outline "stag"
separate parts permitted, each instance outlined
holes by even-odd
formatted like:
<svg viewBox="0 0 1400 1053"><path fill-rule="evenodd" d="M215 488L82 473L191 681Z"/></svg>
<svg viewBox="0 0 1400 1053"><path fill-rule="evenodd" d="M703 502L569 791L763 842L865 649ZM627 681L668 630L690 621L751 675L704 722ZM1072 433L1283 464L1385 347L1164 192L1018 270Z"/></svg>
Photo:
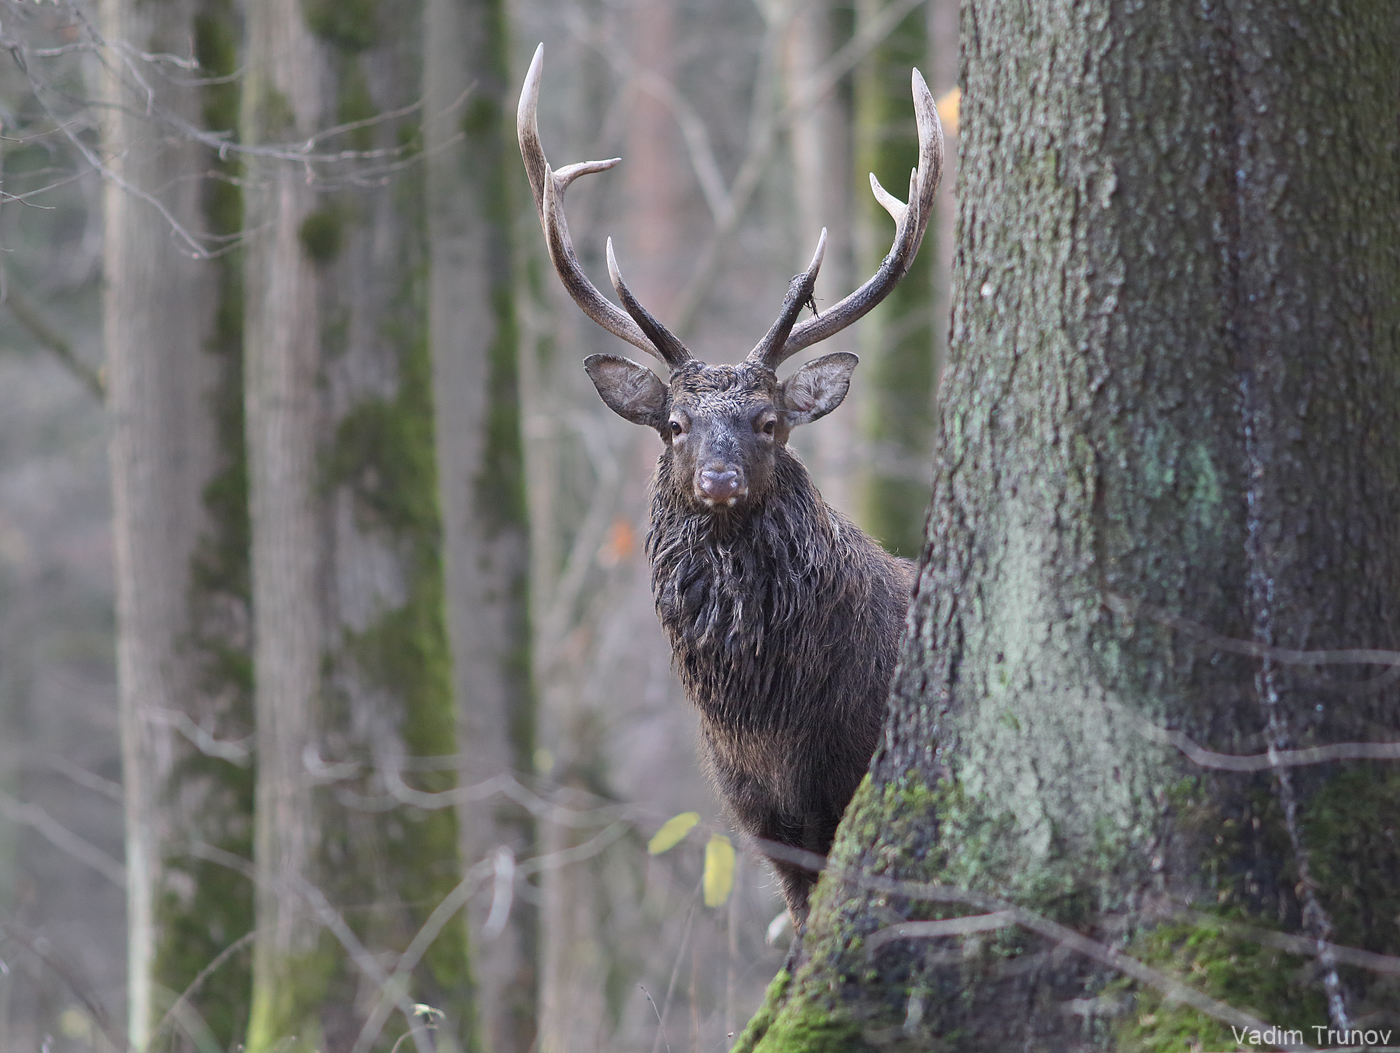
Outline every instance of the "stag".
<svg viewBox="0 0 1400 1053"><path fill-rule="evenodd" d="M609 238L606 259L621 311L582 273L562 211L565 191L577 177L609 170L620 158L550 168L538 137L537 108L544 45L539 46L527 74L516 118L521 151L554 268L578 306L600 326L669 367L669 385L646 367L618 355L593 354L583 364L606 406L630 421L656 430L664 444L655 475L647 547L655 605L688 697L699 711L706 764L739 829L756 838L778 877L795 929L803 929L815 873L781 845L825 856L841 817L871 760L883 724L887 693L914 577L912 563L895 558L824 502L787 440L793 428L831 413L845 398L858 357L841 351L810 361L780 382L775 371L787 358L849 326L879 303L910 268L928 223L942 166L943 142L934 102L918 70L911 75L921 154L905 204L886 192L871 174L872 191L897 224L892 248L870 280L826 311L797 323L803 306L809 304L827 240L824 228L808 269L792 280L777 320L741 364L702 363L634 297L621 276Z"/></svg>

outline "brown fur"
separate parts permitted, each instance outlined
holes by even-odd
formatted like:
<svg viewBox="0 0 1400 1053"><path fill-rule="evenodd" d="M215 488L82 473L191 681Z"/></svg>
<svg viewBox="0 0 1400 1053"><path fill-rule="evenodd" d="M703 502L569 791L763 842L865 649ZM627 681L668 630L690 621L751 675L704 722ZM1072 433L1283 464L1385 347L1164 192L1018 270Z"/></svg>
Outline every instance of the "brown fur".
<svg viewBox="0 0 1400 1053"><path fill-rule="evenodd" d="M887 692L913 580L913 565L890 555L822 500L802 463L785 444L791 427L830 412L844 397L855 356L833 355L809 364L781 385L771 369L759 365L715 366L689 361L675 371L668 388L640 365L596 355L588 368L606 402L629 419L656 427L666 445L658 464L647 543L656 606L688 697L699 709L708 766L740 829L757 838L826 855L841 816L868 765L883 725ZM794 919L804 921L815 874L786 860L771 859ZM742 489L731 505L707 503L703 473L733 473Z"/></svg>

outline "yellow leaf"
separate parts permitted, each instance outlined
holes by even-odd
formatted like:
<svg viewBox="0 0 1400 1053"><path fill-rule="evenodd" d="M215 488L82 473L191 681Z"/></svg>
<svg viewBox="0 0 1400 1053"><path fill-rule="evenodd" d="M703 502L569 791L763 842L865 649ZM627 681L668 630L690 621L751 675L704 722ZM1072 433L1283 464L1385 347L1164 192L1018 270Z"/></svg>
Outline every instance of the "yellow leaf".
<svg viewBox="0 0 1400 1053"><path fill-rule="evenodd" d="M733 888L736 855L730 840L723 835L713 834L706 846L702 886L705 906L716 907L726 902Z"/></svg>
<svg viewBox="0 0 1400 1053"><path fill-rule="evenodd" d="M697 812L692 811L677 815L666 821L648 843L647 848L649 854L658 855L667 851L680 843L694 826L698 823L700 817Z"/></svg>
<svg viewBox="0 0 1400 1053"><path fill-rule="evenodd" d="M955 87L939 98L936 103L937 112L946 134L950 136L958 135L958 126L961 94L959 88Z"/></svg>

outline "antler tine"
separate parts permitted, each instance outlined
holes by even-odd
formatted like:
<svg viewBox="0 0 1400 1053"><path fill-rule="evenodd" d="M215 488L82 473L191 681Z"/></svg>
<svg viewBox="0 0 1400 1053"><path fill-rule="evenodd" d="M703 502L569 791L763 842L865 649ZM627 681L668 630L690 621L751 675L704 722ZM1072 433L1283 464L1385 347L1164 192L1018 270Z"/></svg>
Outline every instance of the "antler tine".
<svg viewBox="0 0 1400 1053"><path fill-rule="evenodd" d="M618 296L627 312L660 353L664 361L674 370L692 357L691 352L637 300L623 280L614 254L612 240L610 236L606 243L606 256L610 279Z"/></svg>
<svg viewBox="0 0 1400 1053"><path fill-rule="evenodd" d="M915 258L933 210L934 198L941 175L944 155L943 135L933 98L921 73L915 68L912 73L912 91L920 145L919 165L912 173L908 205L889 195L871 173L872 190L877 200L896 220L896 231L891 249L874 275L861 286L825 312L794 327L781 347L770 350L766 357L770 366L775 366L799 351L831 336L855 322L883 300L906 273Z"/></svg>
<svg viewBox="0 0 1400 1053"><path fill-rule="evenodd" d="M823 227L813 258L806 271L792 279L778 318L763 338L748 355L747 360L761 364L769 368L775 368L785 356L773 357L775 352L784 348L798 316L803 306L813 302L813 293L815 282L823 260L828 231Z"/></svg>
<svg viewBox="0 0 1400 1053"><path fill-rule="evenodd" d="M551 170L540 142L537 123L537 112L543 53L542 43L536 50L525 79L517 112L517 132L521 152L553 265L566 289L584 313L606 330L662 361L669 361L631 317L606 299L585 275L574 251L563 211L563 196L570 183L579 176L604 171L619 163L620 158L574 164L557 171Z"/></svg>

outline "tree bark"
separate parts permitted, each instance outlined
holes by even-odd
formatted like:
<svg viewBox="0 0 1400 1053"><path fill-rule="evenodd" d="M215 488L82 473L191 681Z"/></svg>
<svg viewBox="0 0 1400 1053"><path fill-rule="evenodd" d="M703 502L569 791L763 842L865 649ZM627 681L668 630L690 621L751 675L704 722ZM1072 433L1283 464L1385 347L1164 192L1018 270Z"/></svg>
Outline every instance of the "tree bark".
<svg viewBox="0 0 1400 1053"><path fill-rule="evenodd" d="M402 112L421 96L423 30L420 7L406 0L348 5L318 0L295 5L256 0L250 6L242 124L246 143L310 153L305 162L262 154L249 161L246 394L252 517L252 581L256 616L258 925L248 1049L386 1049L409 1026L420 1049L428 1043L412 1006L422 1002L437 1011L437 1048L475 1046L466 922L450 918L411 969L399 957L464 875L456 811L431 795L453 789L457 732L446 631L427 319L427 268L421 167L401 164L419 148L421 129ZM386 1028L390 1006L401 1018ZM407 969L406 983L387 975Z"/></svg>
<svg viewBox="0 0 1400 1053"><path fill-rule="evenodd" d="M425 123L430 265L429 338L432 346L449 623L463 775L469 783L532 770L535 734L528 613L528 528L521 432L512 207L521 169L513 142L514 122L504 119L513 92L504 6L499 0L430 0L425 9ZM475 967L485 1045L497 1053L527 1053L535 1033L537 917L532 905L512 896L508 919L494 922L489 911L505 909L506 903L483 897L473 918ZM504 847L517 856L534 845L534 826L529 814L498 796L462 810L464 855L473 863Z"/></svg>
<svg viewBox="0 0 1400 1053"><path fill-rule="evenodd" d="M1275 650L1396 646L1400 460L1390 426L1400 402L1400 242L1400 70L1392 57L1400 16L1389 3L1153 5L973 2L964 6L963 163L952 345L932 509L885 741L842 827L794 976L782 978L740 1048L793 1049L1219 1048L1240 1042L1241 1013L1295 1032L1278 1046L1335 1045L1345 1027L1387 1026L1400 1002L1378 975L1338 961L1327 940L1394 955L1400 948L1396 846L1386 831L1400 791L1395 769L1360 761L1238 772L1197 765L1167 743L1163 728L1219 753L1282 757L1298 747L1395 738L1397 692L1370 667L1331 659L1298 665ZM938 939L877 932L909 920L980 914L984 932ZM1165 997L1178 981L1211 1001Z"/></svg>
<svg viewBox="0 0 1400 1053"><path fill-rule="evenodd" d="M228 183L203 178L222 164L210 151L147 113L168 113L198 126L229 130L236 115L228 86L183 87L140 65L146 84L136 83L132 66L107 64L104 95L112 104L103 134L113 172L130 190L109 179L104 193L104 315L118 604L118 653L127 837L129 1036L134 1047L145 1048L161 1018L204 966L252 929L252 889L245 876L198 858L205 843L245 860L252 856L251 752L243 745L252 725L249 673L247 550L237 272L231 259L192 260L168 220L133 191L156 194L173 219L190 233L234 233L239 227L238 193ZM236 67L233 5L225 0L181 0L156 10L124 0L108 0L100 9L103 36L145 53L188 54L192 42L204 77L231 74ZM176 1021L181 1049L210 1035L220 1047L236 1042L247 1024L247 957L237 956L185 1001Z"/></svg>

